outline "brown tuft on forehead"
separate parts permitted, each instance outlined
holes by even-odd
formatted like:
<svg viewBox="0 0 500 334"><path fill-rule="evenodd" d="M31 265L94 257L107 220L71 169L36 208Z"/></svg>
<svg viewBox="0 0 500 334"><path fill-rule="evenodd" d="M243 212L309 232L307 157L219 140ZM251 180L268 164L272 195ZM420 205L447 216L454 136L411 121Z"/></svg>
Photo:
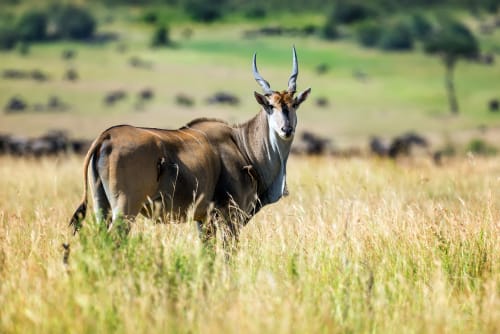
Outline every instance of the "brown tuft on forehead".
<svg viewBox="0 0 500 334"><path fill-rule="evenodd" d="M293 93L291 93L287 91L283 91L281 92L273 92L273 93L270 97L270 102L276 105L283 104L281 103L289 104L293 102Z"/></svg>

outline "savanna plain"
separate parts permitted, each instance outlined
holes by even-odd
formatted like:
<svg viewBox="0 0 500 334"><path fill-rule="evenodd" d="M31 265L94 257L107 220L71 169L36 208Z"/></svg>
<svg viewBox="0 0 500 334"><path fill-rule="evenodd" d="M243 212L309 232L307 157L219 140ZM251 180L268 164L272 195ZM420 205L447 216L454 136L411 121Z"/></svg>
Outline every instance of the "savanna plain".
<svg viewBox="0 0 500 334"><path fill-rule="evenodd" d="M499 265L500 159L468 158L437 167L429 161L416 164L398 164L383 160L314 158L292 159L289 164L289 196L259 213L243 231L238 252L228 261L218 252L215 259L205 253L193 222L171 225L155 224L147 219L137 219L128 238L120 238L109 234L89 219L79 235L72 236L66 223L80 195L81 159L44 160L34 169L30 161L1 158L0 181L2 210L0 214L0 327L2 332L74 332L78 333L99 332L268 332L279 333L298 332L445 332L494 333L500 330ZM62 244L70 243L70 254L65 253Z"/></svg>
<svg viewBox="0 0 500 334"><path fill-rule="evenodd" d="M312 86L312 97L300 108L297 141L302 130L310 130L332 140L340 149L355 145L365 150L369 135L390 137L412 129L429 137L433 150L457 142L457 155L445 156L439 166L427 155L392 160L372 157L291 156L287 168L287 182L290 195L260 211L242 231L238 251L228 260L218 244L215 256L202 247L194 222L161 225L139 216L128 236L107 232L88 215L81 232L74 236L67 224L81 197L83 156L72 154L40 159L0 156L0 333L368 333L500 333L500 156L465 153L466 142L472 136L494 144L499 132L500 117L487 111L487 101L498 94L500 65L488 67L465 61L456 65L456 89L461 108L460 115L449 116L441 61L419 51L386 53L357 46L351 40L325 41L316 37L299 36L242 38L244 31L272 23L303 25L321 22L320 14L266 18L257 23L233 17L207 26L182 22L171 26L170 35L176 46L157 50L149 47L151 27L137 20L139 9L133 7L114 10L115 20L99 19L99 33L119 32L119 40L101 44L85 44L65 41L32 45L25 56L13 51L0 53L0 70L41 68L50 78L45 82L0 79L0 104L4 106L13 95L21 96L31 106L56 95L70 106L67 111L0 113L0 132L36 136L55 128L68 130L72 136L90 139L109 126L123 123L164 128L178 128L197 116L214 117L241 123L257 112L252 90L258 90L251 73L251 55L257 50L259 70L274 89L285 89L291 68L291 45L297 46L300 68L298 90ZM207 105L206 98L219 90L228 90L241 100L237 107ZM110 107L102 102L106 92L123 90L127 97ZM153 90L155 98L143 105L136 104L137 92L146 88ZM499 29L480 40L486 48L498 48ZM76 69L81 77L71 84L61 78L68 68ZM175 103L179 93L193 98L195 104L188 108ZM132 57L153 64L151 69L130 67ZM476 32L479 24L467 14L457 13ZM66 49L76 50L75 59L60 59ZM322 97L331 101L327 108L319 107L314 99ZM181 39L186 26L193 30L190 39ZM324 75L316 72L320 63L330 70ZM354 72L366 73L366 80L355 79Z"/></svg>

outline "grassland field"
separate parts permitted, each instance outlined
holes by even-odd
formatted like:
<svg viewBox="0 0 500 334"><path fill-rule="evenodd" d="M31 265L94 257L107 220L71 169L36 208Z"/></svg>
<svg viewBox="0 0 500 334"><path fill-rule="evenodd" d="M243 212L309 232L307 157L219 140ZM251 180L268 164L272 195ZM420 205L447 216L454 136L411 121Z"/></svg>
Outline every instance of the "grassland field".
<svg viewBox="0 0 500 334"><path fill-rule="evenodd" d="M500 264L499 237L500 206L499 198L500 162L498 158L454 159L441 168L426 160L393 162L371 159L291 158L288 181L291 194L276 204L266 207L243 230L239 250L230 262L225 261L220 248L214 261L203 252L194 223L159 225L143 218L137 220L128 238L120 238L106 233L89 218L80 234L73 238L66 224L81 195L81 157L41 160L35 169L32 162L24 159L0 158L0 333L116 332L125 333L201 332L206 333L237 332L260 333L334 333L357 332L387 333L497 333L500 329ZM70 242L71 248L67 266L63 264L63 242Z"/></svg>
<svg viewBox="0 0 500 334"><path fill-rule="evenodd" d="M456 156L437 166L427 157L404 158L394 161L367 158L291 157L286 173L290 195L260 211L242 232L239 250L229 262L224 259L219 244L216 258L206 256L193 221L163 226L140 216L127 238L107 233L89 215L80 234L73 236L66 225L82 195L82 156L68 156L35 160L0 156L0 333L235 333L500 333L500 157ZM40 69L51 76L48 82L0 80L0 107L13 95L21 96L31 104L45 103L50 95L57 95L72 107L64 112L0 114L0 133L34 136L55 128L69 129L71 135L90 139L109 126L122 123L146 126L176 128L196 117L209 116L240 123L259 111L252 95L258 88L251 73L251 55L257 50L259 70L275 89L285 89L291 69L291 46L296 44L300 65L298 89L313 88L313 96L300 108L298 131L311 130L334 140L338 146L365 145L370 135L392 136L411 129L426 134L436 147L446 141L462 142L479 136L497 145L499 136L500 116L487 111L487 101L500 92L500 65L486 66L461 61L456 69L456 83L461 112L458 116L449 116L441 62L420 52L386 53L361 48L348 40L327 42L314 37L242 38L243 32L259 25L234 19L208 26L188 25L195 32L189 40L181 38L184 23L170 27L176 48L150 49L148 45L152 29L142 23L118 21L100 24L100 32L119 32L120 41L93 45L68 42L31 45L29 55L21 56L16 52L0 53L0 72L7 68ZM235 93L242 101L238 107L207 105L204 100L219 89ZM103 104L104 94L119 89L129 93L126 99L109 108ZM156 97L138 110L135 95L143 88L152 88ZM488 51L498 48L500 31L480 39ZM192 108L176 105L175 96L181 92L196 99ZM153 63L152 70L129 67L131 56ZM80 79L73 83L61 79L69 67L77 69ZM61 59L62 51L74 48L78 54L71 62ZM317 15L298 17L301 24L322 22ZM329 108L319 108L314 102L317 97L329 98ZM363 83L352 76L354 71L364 71L369 78ZM331 70L319 76L315 68L324 62ZM119 13L120 17L137 16L133 9ZM70 254L65 254L62 243L70 243ZM283 17L277 23L290 23L293 18ZM125 53L116 51L121 44L128 46Z"/></svg>

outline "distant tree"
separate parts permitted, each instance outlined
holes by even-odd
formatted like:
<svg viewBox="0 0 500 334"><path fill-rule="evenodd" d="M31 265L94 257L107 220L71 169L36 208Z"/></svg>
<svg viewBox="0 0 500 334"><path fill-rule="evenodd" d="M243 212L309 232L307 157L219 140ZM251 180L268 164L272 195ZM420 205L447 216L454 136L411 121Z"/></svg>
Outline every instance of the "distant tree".
<svg viewBox="0 0 500 334"><path fill-rule="evenodd" d="M424 43L424 49L426 53L439 55L441 58L445 67L445 83L448 95L451 112L455 114L459 112L459 108L454 87L454 71L457 61L461 59L472 59L478 56L479 50L479 45L477 40L471 31L464 25L458 21L450 20L446 20L441 24L439 29L430 36Z"/></svg>
<svg viewBox="0 0 500 334"><path fill-rule="evenodd" d="M152 10L148 11L142 16L142 19L145 23L154 24L158 22L158 14L154 11L150 11Z"/></svg>
<svg viewBox="0 0 500 334"><path fill-rule="evenodd" d="M339 38L340 37L340 33L337 26L335 22L327 22L323 28L322 31L322 35L325 39L330 40L334 40Z"/></svg>
<svg viewBox="0 0 500 334"><path fill-rule="evenodd" d="M414 13L410 18L410 28L414 37L419 40L423 40L427 38L432 32L433 30L433 26L429 20L423 15L418 13Z"/></svg>
<svg viewBox="0 0 500 334"><path fill-rule="evenodd" d="M402 22L396 22L396 23L386 26L382 31L379 42L379 47L384 50L389 51L400 51L409 50L413 49L414 44L413 40L413 36L409 28Z"/></svg>
<svg viewBox="0 0 500 334"><path fill-rule="evenodd" d="M335 6L333 10L330 14L329 20L333 21L340 24L349 24L360 21L365 20L369 18L373 18L377 16L377 12L371 7L366 5L364 1L338 1Z"/></svg>
<svg viewBox="0 0 500 334"><path fill-rule="evenodd" d="M366 47L374 47L378 45L383 31L383 28L381 24L375 21L366 21L359 24L356 28L356 33L358 41L362 45Z"/></svg>
<svg viewBox="0 0 500 334"><path fill-rule="evenodd" d="M193 20L200 22L208 23L213 22L222 18L223 16L223 8L225 8L225 0L188 0L185 4L185 9L187 13L191 16Z"/></svg>
<svg viewBox="0 0 500 334"><path fill-rule="evenodd" d="M245 17L249 18L250 19L260 19L266 17L267 14L266 9L260 6L255 5L253 6L248 8L245 12Z"/></svg>
<svg viewBox="0 0 500 334"><path fill-rule="evenodd" d="M15 28L8 24L2 24L0 21L0 50L10 50L14 48L17 42L18 38Z"/></svg>
<svg viewBox="0 0 500 334"><path fill-rule="evenodd" d="M26 42L37 41L42 41L46 39L48 18L46 13L42 11L36 10L30 10L22 14L17 24L17 31L19 39Z"/></svg>
<svg viewBox="0 0 500 334"><path fill-rule="evenodd" d="M332 40L336 39L340 37L340 32L339 34L338 26L339 22L337 20L335 13L335 11L331 11L333 12L330 12L326 19L326 21L323 27L322 28L322 34L323 38L330 40Z"/></svg>
<svg viewBox="0 0 500 334"><path fill-rule="evenodd" d="M153 37L151 42L151 46L154 47L158 47L167 46L171 45L171 43L169 35L169 28L163 25L162 26L158 26L155 30L153 34Z"/></svg>
<svg viewBox="0 0 500 334"><path fill-rule="evenodd" d="M57 31L56 34L60 37L79 40L89 38L93 36L97 24L95 19L90 12L86 8L70 4L66 5L56 5L52 10L52 19Z"/></svg>

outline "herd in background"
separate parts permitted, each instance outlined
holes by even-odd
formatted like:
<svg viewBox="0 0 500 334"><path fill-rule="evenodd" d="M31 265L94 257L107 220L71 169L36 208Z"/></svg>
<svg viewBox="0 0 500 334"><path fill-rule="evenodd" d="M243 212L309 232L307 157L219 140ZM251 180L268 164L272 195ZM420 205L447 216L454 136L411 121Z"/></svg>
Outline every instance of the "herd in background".
<svg viewBox="0 0 500 334"><path fill-rule="evenodd" d="M30 104L22 97L16 94L10 97L2 109L6 113L33 112L59 112L71 110L71 105L65 102L57 95L48 96L47 101ZM134 102L134 108L141 111L148 102L155 98L155 93L153 89L146 87L134 92L130 92L123 89L115 89L103 93L102 102L107 107L112 107L120 102L131 98ZM39 83L45 83L54 79L51 75L40 69L28 69L6 68L0 74L4 80L32 80ZM74 61L77 57L77 51L70 49L65 49L61 54L65 69L62 75L62 80L69 82L75 82L84 79L77 70ZM202 100L206 104L222 104L236 106L240 103L238 96L228 91L218 91ZM251 35L260 34L266 35L281 34L307 34L311 32L306 28L302 31L292 31L279 27L266 27L246 33ZM133 68L143 70L154 70L154 62L135 56L131 56L126 63ZM182 92L174 95L174 100L177 105L184 107L192 107L197 103L196 99L190 95ZM371 79L368 73L356 67L352 72L353 79L361 83L366 83ZM493 112L500 112L500 100L492 97L487 103L488 111ZM331 104L326 96L320 96L315 99L316 108L327 108ZM321 63L316 66L315 71L318 76L326 74L330 69L328 64ZM494 54L481 55L483 63L490 65L495 64ZM115 50L120 53L127 53L127 47L120 43Z"/></svg>
<svg viewBox="0 0 500 334"><path fill-rule="evenodd" d="M383 139L379 137L372 137L365 149L355 147L342 150L335 148L331 140L310 131L304 131L295 140L292 153L298 155L308 155L348 157L366 155L367 151L373 156L395 159L401 156L411 155L415 148L419 148L431 156L437 164L441 163L442 152L431 153L428 141L422 136L415 133L407 133L397 136L389 141ZM41 136L32 138L0 133L0 155L7 155L19 157L31 157L58 156L70 154L85 154L91 143L89 140L71 138L65 130L53 130ZM49 96L45 103L39 102L31 105L24 99L16 95L10 98L3 109L5 113L36 112L62 112L70 110L72 106L55 95ZM136 110L142 109L148 102L153 100L156 95L152 88L144 88L136 92L128 92L122 89L111 90L103 94L102 101L103 105L110 108L132 96L135 101L134 106ZM27 70L11 69L4 69L0 76L7 80L32 80L42 83L52 80L50 75L39 69ZM66 68L61 79L73 82L83 79L75 68L73 61L78 54L73 50L64 50L60 56L66 64ZM240 102L239 97L227 91L218 91L203 100L205 104L222 104L236 107ZM175 103L182 107L189 108L196 104L195 98L185 93L178 93L174 98ZM154 66L152 62L133 56L128 61L129 66L144 70L152 70ZM362 83L370 80L369 74L360 69L353 69L352 78ZM320 96L315 99L315 106L320 109L329 107L330 103L326 97ZM500 104L498 99L491 99L488 103L488 107L491 112L500 112ZM324 75L330 70L328 64L317 64L315 71L317 75ZM257 31L252 31L253 34L291 33L280 29L268 31L264 29ZM120 44L116 50L122 54L127 49ZM299 32L293 31L292 33L308 33L307 31Z"/></svg>
<svg viewBox="0 0 500 334"><path fill-rule="evenodd" d="M369 142L366 149L356 147L340 150L334 147L331 140L309 131L303 131L295 140L292 149L292 154L296 155L307 156L358 157L368 155L377 157L395 159L401 156L407 156L411 155L415 148L420 148L429 153L429 142L423 137L415 133L408 133L395 137L390 141L386 141L379 137L372 137ZM0 156L9 156L23 158L62 157L73 155L85 155L93 141L86 139L72 138L65 130L52 130L40 136L36 137L27 137L0 133ZM441 153L433 153L434 160L438 165L441 161Z"/></svg>
<svg viewBox="0 0 500 334"><path fill-rule="evenodd" d="M414 133L408 133L395 137L392 141L387 142L378 137L371 138L367 146L368 150L357 148L351 148L340 150L334 147L331 140L310 131L303 131L295 141L291 152L296 155L304 155L349 157L365 155L367 151L373 156L384 157L395 159L400 156L410 155L413 147L420 147L427 150L429 145L427 140L423 137ZM8 155L18 157L29 157L64 156L70 154L84 155L90 146L91 140L71 138L65 130L52 130L41 136L32 138L0 133L0 155ZM71 109L71 105L63 101L59 96L49 96L46 103L36 103L30 106L27 101L18 96L12 96L4 107L4 113L35 112L63 112ZM5 69L2 74L2 78L10 80L34 80L42 83L52 79L48 74L39 69L29 70ZM241 102L237 96L227 91L217 91L203 101L207 104L222 104L232 106L236 106ZM121 89L117 89L104 93L102 100L103 105L110 108L127 99L131 93ZM152 88L144 88L135 93L135 109L141 109L149 101L153 100L156 94ZM178 106L189 108L196 104L195 98L185 93L180 93L175 96L175 102ZM131 57L128 62L131 67L149 70L154 66L151 62L135 57ZM74 82L82 78L71 63L63 75L63 79ZM352 74L353 78L361 82L366 82L369 78L368 74L356 68ZM63 60L69 62L76 57L76 50L64 50L61 56ZM317 108L328 108L329 100L325 97L316 97L315 104ZM317 75L322 75L330 71L327 64L319 64L316 68ZM500 108L497 100L489 102L490 110L495 112ZM434 154L435 161L440 162L440 155ZM118 48L118 52L124 52L122 48ZM268 33L264 31L258 33Z"/></svg>
<svg viewBox="0 0 500 334"><path fill-rule="evenodd" d="M52 130L38 137L26 137L0 133L0 156L5 155L9 155L15 157L31 157L35 158L64 156L72 154L85 155L90 146L91 141L84 139L76 139L69 136L66 131L60 130Z"/></svg>
<svg viewBox="0 0 500 334"><path fill-rule="evenodd" d="M71 110L71 105L55 94L48 97L46 101L39 101L32 103L18 94L13 94L3 107L3 113L44 112L62 112ZM120 103L132 100L135 110L143 110L147 103L153 100L156 96L155 91L149 87L145 87L133 92L118 88L102 93L102 103L107 108L111 108ZM23 80L31 80L41 84L59 79L39 68L31 69L5 68L0 74L1 79L14 81ZM77 57L77 51L70 49L62 50L61 58L64 63L64 70L60 78L70 83L84 80L84 75L81 75L77 69L74 61ZM239 97L229 91L217 91L203 99L202 104L218 104L232 106L238 106L240 102ZM154 62L135 56L130 56L126 64L135 69L148 71L154 69ZM174 101L177 105L187 108L192 107L199 103L194 96L181 92L174 95ZM352 74L354 79L364 83L368 80L368 74L361 70L355 69ZM325 96L316 97L315 104L317 108L327 108L331 104ZM327 64L319 64L316 68L317 75L322 75L330 71ZM120 54L128 51L126 46L119 44L116 49Z"/></svg>

